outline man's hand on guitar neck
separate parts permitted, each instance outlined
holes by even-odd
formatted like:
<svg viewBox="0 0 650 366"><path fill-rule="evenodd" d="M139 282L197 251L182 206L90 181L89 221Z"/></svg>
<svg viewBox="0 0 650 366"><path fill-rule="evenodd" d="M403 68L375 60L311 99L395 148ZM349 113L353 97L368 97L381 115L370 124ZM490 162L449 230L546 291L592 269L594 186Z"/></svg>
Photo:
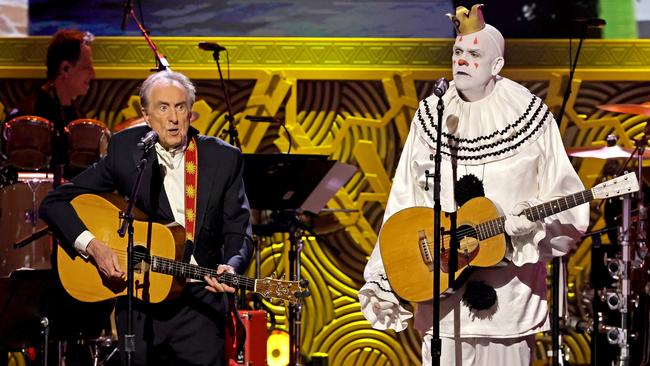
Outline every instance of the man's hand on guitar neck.
<svg viewBox="0 0 650 366"><path fill-rule="evenodd" d="M235 292L235 288L229 286L223 283L220 283L216 278L208 276L204 277L208 284L205 288L209 291L214 293L221 292L226 292L233 293ZM235 273L233 267L226 265L219 265L217 268L217 275L225 272L230 273Z"/></svg>
<svg viewBox="0 0 650 366"><path fill-rule="evenodd" d="M517 204L513 207L510 214L506 215L506 219L504 224L504 228L507 234L512 237L517 236L521 236L526 235L532 232L536 227L536 223L529 220L522 214L524 210L530 207L528 202L524 201Z"/></svg>
<svg viewBox="0 0 650 366"><path fill-rule="evenodd" d="M86 251L93 259L96 265L102 274L110 279L125 279L125 274L120 267L118 258L115 252L96 238L93 238L87 246Z"/></svg>

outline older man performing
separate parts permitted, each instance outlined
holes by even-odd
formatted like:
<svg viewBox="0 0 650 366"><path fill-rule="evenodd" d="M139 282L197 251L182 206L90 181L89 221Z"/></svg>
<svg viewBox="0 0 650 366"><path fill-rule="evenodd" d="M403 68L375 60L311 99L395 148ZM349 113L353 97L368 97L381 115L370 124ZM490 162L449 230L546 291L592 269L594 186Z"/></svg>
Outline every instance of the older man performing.
<svg viewBox="0 0 650 366"><path fill-rule="evenodd" d="M530 365L535 333L549 329L548 308L546 293L546 260L566 254L587 226L589 217L588 205L582 205L536 222L529 221L521 213L526 207L584 190L583 186L566 155L556 122L544 103L524 87L498 75L504 65L504 39L497 29L484 23L480 5L475 5L470 11L460 6L452 17L458 34L453 49L452 61L453 81L442 98L445 108L442 126L438 126L436 107L439 98L433 95L422 101L416 113L397 168L385 213L384 222L399 210L416 206L434 207L432 194L423 189L427 183L425 171L434 171L435 165L430 156L435 150L436 129L442 128L441 205L444 212L454 212L468 200L477 196L485 196L506 213L505 230L511 242L511 260L503 267L475 269L464 283L452 294L441 299L440 324L432 324L432 302L418 303L414 326L424 334L422 359L425 366L431 364L430 343L433 326L438 326L442 340L441 365ZM365 269L365 284L359 292L362 312L375 329L404 330L412 313L402 305L390 287L379 248L376 246Z"/></svg>
<svg viewBox="0 0 650 366"><path fill-rule="evenodd" d="M240 151L218 139L199 135L197 130L190 127L191 110L195 97L195 88L189 79L180 73L163 71L148 77L142 84L140 95L143 112L147 125L122 131L111 139L107 156L99 162L48 195L41 205L41 212L44 218L55 230L65 246L90 257L107 280L120 281L124 279L126 270L114 251L88 231L69 202L79 194L117 191L123 196L129 194L137 175L137 164L142 153L136 146L142 137L150 130L156 131L160 141L150 150L139 193L136 201L140 209L155 219L176 222L186 227L186 238L194 243L190 261L208 268L218 268L217 272L243 272L248 264L252 247L248 204L242 179L243 161ZM225 293L235 291L212 278L206 277L205 282L188 283L179 298L152 305L138 302L134 305L135 364L144 365L181 364L226 365L224 350L226 315L228 311L228 302ZM126 325L126 301L117 301L118 329L122 350Z"/></svg>

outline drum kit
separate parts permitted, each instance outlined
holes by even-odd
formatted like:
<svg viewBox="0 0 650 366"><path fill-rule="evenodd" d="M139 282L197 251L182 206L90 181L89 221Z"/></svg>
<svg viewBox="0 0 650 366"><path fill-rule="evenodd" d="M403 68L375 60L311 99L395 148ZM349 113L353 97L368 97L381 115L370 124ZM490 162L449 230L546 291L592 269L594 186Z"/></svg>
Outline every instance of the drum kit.
<svg viewBox="0 0 650 366"><path fill-rule="evenodd" d="M13 183L0 189L0 229L3 234L0 238L0 277L6 277L14 270L22 268L44 269L50 267L50 251L49 240L42 239L20 249L14 249L12 245L45 227L45 223L38 218L38 207L47 194L53 187L53 175L50 169L52 153L52 144L53 124L45 118L34 116L20 116L7 122L2 132L3 144L2 154L5 159L3 164L19 171ZM68 167L75 170L85 169L106 154L110 133L103 122L92 119L79 119L69 123L65 129L68 151Z"/></svg>
<svg viewBox="0 0 650 366"><path fill-rule="evenodd" d="M650 365L650 264L648 260L647 238L649 229L647 208L648 204L644 198L644 191L648 193L648 186L643 184L643 161L650 159L650 152L647 148L650 128L646 127L646 135L636 143L636 148L624 148L616 145L616 140L614 136L607 137L607 146L574 148L567 149L567 154L572 157L603 159L607 160L604 171L604 175L618 175L631 162L636 162L637 175L639 179L640 191L634 195L627 195L620 199L605 201L604 210L606 228L588 234L592 239L591 278L580 295L582 315L576 324L582 324L581 329L592 333L591 339L592 365ZM650 116L650 102L639 104L610 104L598 106L601 110L617 113ZM611 245L602 245L602 234L608 234Z"/></svg>
<svg viewBox="0 0 650 366"><path fill-rule="evenodd" d="M67 342L59 342L57 348L84 349L85 357L96 365L104 363L116 350L115 342L109 337L96 338L100 334L79 336L90 325L84 324L72 324L74 318L79 318L79 312L87 311L73 301L56 282L57 275L52 270L52 242L50 237L38 234L47 232L47 225L38 215L39 204L59 182L55 182L52 165L54 129L53 123L41 117L28 115L17 117L5 123L2 129L2 145L0 163L3 173L3 182L0 194L0 346L9 348L15 359L27 364L47 364L49 360L60 364L65 361L64 351L59 352L58 360L52 351L48 357L48 343L65 338ZM110 132L104 123L99 120L85 118L72 121L65 128L66 153L65 172L77 173L98 161L106 154ZM110 330L110 304L92 308L98 318L105 315ZM91 327L106 329L102 322ZM23 293L27 287L34 293ZM69 328L78 334L67 334ZM38 350L37 354L42 357L34 357L34 349ZM84 344L80 348L74 344Z"/></svg>

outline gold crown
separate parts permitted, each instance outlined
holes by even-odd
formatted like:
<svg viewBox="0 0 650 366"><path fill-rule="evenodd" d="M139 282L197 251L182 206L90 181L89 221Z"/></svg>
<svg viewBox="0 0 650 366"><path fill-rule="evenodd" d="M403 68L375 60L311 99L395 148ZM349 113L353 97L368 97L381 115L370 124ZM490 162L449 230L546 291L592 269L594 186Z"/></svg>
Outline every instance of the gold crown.
<svg viewBox="0 0 650 366"><path fill-rule="evenodd" d="M483 4L474 4L470 10L462 6L456 7L456 15L448 13L446 15L453 21L457 35L467 35L482 30L485 26L482 10Z"/></svg>

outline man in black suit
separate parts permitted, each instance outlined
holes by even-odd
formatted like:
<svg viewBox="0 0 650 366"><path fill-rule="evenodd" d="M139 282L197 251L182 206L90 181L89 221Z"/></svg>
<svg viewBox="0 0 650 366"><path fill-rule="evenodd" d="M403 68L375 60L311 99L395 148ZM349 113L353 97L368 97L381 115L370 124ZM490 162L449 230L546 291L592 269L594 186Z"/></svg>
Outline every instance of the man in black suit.
<svg viewBox="0 0 650 366"><path fill-rule="evenodd" d="M74 248L80 255L91 257L101 273L109 280L121 281L126 278L124 264L118 260L116 253L86 230L69 202L78 194L116 191L123 196L128 195L136 177L136 167L142 154L137 144L146 133L153 129L159 136L158 143L149 151L136 206L155 219L172 220L184 225L191 220L195 223L194 238L190 261L204 267L217 268L217 272L243 273L248 264L252 248L249 210L242 177L243 161L241 152L217 138L202 136L190 125L191 110L195 97L195 88L189 79L180 73L164 71L149 76L142 84L140 94L143 114L147 125L124 130L111 139L106 157L48 195L41 205L41 213L68 249ZM225 329L228 311L227 292L235 292L232 288L207 277L204 282L188 283L179 298L154 305L136 302L134 318L136 342L135 364L182 364L225 365L224 351ZM196 164L198 168L196 189L188 187L186 171L192 170L185 161L195 145L197 152ZM126 325L126 301L117 301L118 328L121 346ZM195 209L186 208L187 189L195 192Z"/></svg>

